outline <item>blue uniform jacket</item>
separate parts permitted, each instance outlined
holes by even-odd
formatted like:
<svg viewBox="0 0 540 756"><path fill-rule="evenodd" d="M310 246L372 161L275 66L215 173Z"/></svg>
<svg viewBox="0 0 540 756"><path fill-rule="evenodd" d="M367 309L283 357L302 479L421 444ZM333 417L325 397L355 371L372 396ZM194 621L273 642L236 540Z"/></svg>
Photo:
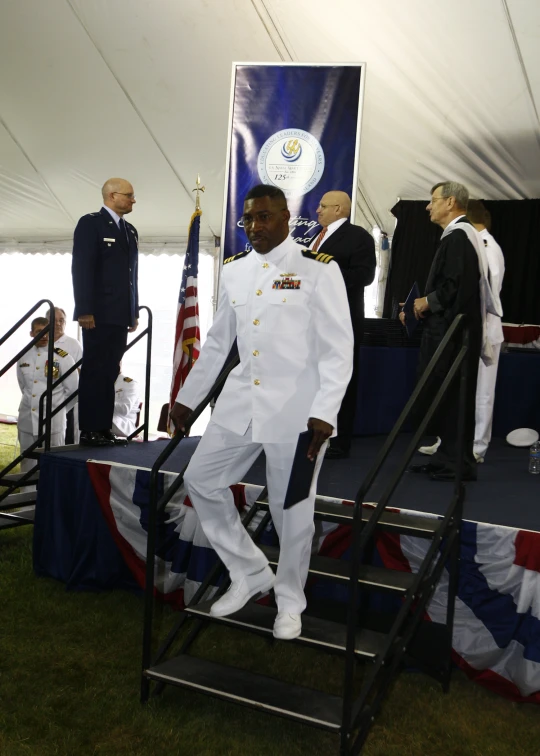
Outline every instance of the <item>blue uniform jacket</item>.
<svg viewBox="0 0 540 756"><path fill-rule="evenodd" d="M99 212L91 213L80 218L74 233L72 272L75 306L74 317L76 321L81 315L94 315L96 325L108 324L131 327L139 314L138 303L138 234L134 226L126 221L129 243L107 210L103 208Z"/></svg>

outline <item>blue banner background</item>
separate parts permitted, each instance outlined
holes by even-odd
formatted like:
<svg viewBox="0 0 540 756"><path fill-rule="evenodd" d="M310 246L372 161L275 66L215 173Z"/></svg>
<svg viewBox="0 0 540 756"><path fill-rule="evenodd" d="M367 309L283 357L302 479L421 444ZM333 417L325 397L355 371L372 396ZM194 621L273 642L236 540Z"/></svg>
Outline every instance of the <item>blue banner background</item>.
<svg viewBox="0 0 540 756"><path fill-rule="evenodd" d="M224 258L250 247L239 221L243 213L244 195L254 186L262 182L258 170L259 153L265 142L277 132L287 129L300 129L312 135L320 144L324 153L324 170L318 183L303 196L289 197L288 204L291 215L291 233L301 243L307 245L320 229L315 211L324 192L336 189L343 190L352 196L360 98L361 66L335 66L237 65L235 78L227 200L223 246Z"/></svg>

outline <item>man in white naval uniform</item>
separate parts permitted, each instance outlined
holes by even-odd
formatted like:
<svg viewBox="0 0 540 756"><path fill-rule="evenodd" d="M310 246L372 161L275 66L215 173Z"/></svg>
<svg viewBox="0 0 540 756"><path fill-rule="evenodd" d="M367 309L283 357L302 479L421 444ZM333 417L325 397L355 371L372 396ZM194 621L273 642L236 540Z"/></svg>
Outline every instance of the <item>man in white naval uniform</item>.
<svg viewBox="0 0 540 756"><path fill-rule="evenodd" d="M501 346L504 339L501 317L488 312L486 317L487 335L493 350L493 363L487 367L481 359L479 363L476 403L474 455L478 462L483 462L491 439L496 382ZM483 240L489 268L489 280L493 296L498 305L498 309L502 314L502 306L500 302L500 294L502 287L505 269L504 257L500 246L488 230L491 220L489 212L479 200L469 200L467 208L467 217L478 232Z"/></svg>
<svg viewBox="0 0 540 756"><path fill-rule="evenodd" d="M140 403L138 382L129 377L125 376L120 372L115 383L115 397L112 432L118 436L127 437L137 429L137 418Z"/></svg>
<svg viewBox="0 0 540 756"><path fill-rule="evenodd" d="M65 334L66 320L65 310L56 306L55 311L54 346L67 352L73 359L76 364L82 357L83 352L82 346L78 340ZM79 440L78 409L78 403L68 411L66 418L66 444L78 444ZM50 321L50 311L47 311L47 317Z"/></svg>
<svg viewBox="0 0 540 756"><path fill-rule="evenodd" d="M21 452L35 442L40 434L39 423L39 399L46 389L48 370L48 333L21 358L17 365L17 379L22 392L18 418L18 433ZM78 374L75 370L60 386L53 390L52 405L53 410L78 388ZM65 407L51 419L51 446L63 446L65 439L66 413ZM57 347L54 351L53 372L53 383L75 364L72 357L64 350ZM35 337L48 323L48 319L36 317L32 322L30 336ZM21 463L21 472L26 472L32 468L35 463L30 459L23 459Z"/></svg>
<svg viewBox="0 0 540 756"><path fill-rule="evenodd" d="M329 437L335 432L337 414L352 372L353 336L345 285L338 266L329 255L300 248L289 235L289 213L283 191L272 186L258 185L245 196L243 226L254 251L244 251L224 261L217 313L199 357L178 395L170 416L176 428L183 428L189 415L210 390L236 338L241 362L230 374L215 407L212 419L192 458L183 479L206 536L229 571L232 585L210 610L214 616L225 616L240 610L254 595L274 588L278 611L274 627L275 638L292 639L301 634L301 615L306 605L304 586L308 571L314 527L314 505L317 478ZM254 544L241 522L229 486L240 481L263 449L266 455L270 512L280 541L280 560L275 578L262 551ZM284 511L283 506L299 434L309 428L313 429L313 438L307 455L315 467L309 497Z"/></svg>

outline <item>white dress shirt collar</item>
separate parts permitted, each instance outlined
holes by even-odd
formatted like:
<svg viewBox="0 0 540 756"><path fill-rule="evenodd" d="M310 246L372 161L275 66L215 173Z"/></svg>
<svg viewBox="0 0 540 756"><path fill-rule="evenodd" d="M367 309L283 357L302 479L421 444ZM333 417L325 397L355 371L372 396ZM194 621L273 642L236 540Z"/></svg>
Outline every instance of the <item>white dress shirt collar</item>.
<svg viewBox="0 0 540 756"><path fill-rule="evenodd" d="M345 218L341 218L331 223L327 226L327 230L325 235L323 238L322 243L326 242L329 237L340 227L349 219ZM312 248L319 234L317 234L313 239L310 244L310 248Z"/></svg>
<svg viewBox="0 0 540 756"><path fill-rule="evenodd" d="M121 218L115 211L108 207L104 205L103 204L103 209L104 209L109 213L116 223L119 228L121 227L119 225Z"/></svg>

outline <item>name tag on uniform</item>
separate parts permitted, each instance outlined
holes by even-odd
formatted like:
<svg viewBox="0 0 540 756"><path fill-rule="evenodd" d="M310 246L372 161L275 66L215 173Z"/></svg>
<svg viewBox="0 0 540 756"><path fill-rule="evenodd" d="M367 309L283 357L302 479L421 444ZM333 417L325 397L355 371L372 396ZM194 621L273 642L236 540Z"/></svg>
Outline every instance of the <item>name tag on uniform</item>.
<svg viewBox="0 0 540 756"><path fill-rule="evenodd" d="M104 241L107 242L114 242L117 240L114 238L104 238Z"/></svg>

